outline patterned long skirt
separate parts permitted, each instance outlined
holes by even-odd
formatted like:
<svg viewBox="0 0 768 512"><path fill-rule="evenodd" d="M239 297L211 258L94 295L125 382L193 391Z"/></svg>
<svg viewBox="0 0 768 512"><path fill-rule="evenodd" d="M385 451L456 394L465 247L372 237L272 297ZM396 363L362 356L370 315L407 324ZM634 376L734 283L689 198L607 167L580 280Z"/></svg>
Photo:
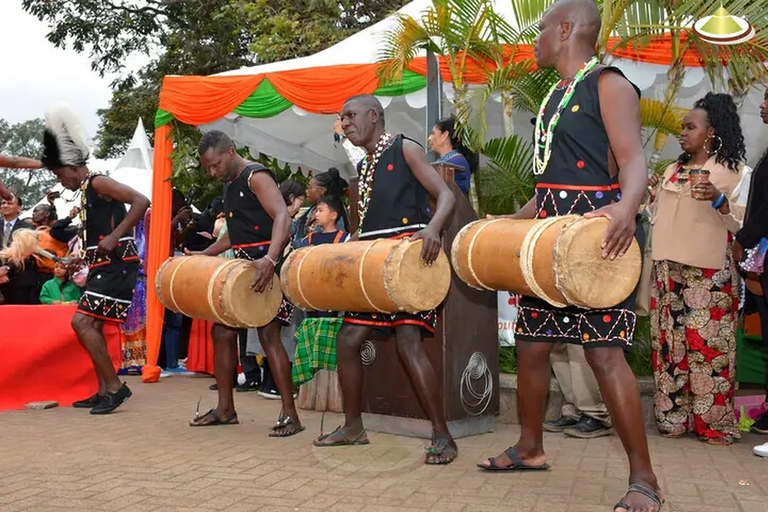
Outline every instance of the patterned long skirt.
<svg viewBox="0 0 768 512"><path fill-rule="evenodd" d="M655 414L658 429L663 435L676 436L691 432L703 439L727 437L739 438L739 432L734 412L734 389L736 346L736 326L739 301L739 280L729 245L726 268L722 270L697 268L669 261L655 261L656 276L651 299L652 362L656 387Z"/></svg>

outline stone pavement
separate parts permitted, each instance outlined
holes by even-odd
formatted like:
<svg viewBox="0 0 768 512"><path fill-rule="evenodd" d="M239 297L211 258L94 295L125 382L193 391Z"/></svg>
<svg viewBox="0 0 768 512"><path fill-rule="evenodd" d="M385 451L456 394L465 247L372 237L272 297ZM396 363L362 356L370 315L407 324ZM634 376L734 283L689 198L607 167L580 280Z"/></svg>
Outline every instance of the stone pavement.
<svg viewBox="0 0 768 512"><path fill-rule="evenodd" d="M212 379L175 376L153 385L141 384L138 378L127 378L135 396L113 415L98 417L70 408L0 413L0 511L172 511L357 512L609 512L626 489L627 465L617 437L583 441L546 433L545 442L553 468L550 472L511 473L485 473L475 467L477 461L501 451L517 438L519 426L499 425L495 433L459 440L460 458L449 467L428 467L422 463L426 441L373 433L369 447L313 448L310 441L319 433L320 413L304 412L302 418L308 430L290 439L269 439L266 433L279 412L279 402L267 401L252 393L236 395L241 425L191 429L187 424L200 397L202 412L215 403L215 393L207 390ZM650 442L654 464L668 498L664 512L768 512L768 461L751 455L751 448L760 438L750 435L732 447L709 447L692 439L668 440L651 433ZM333 429L341 420L340 415L326 414L325 430Z"/></svg>

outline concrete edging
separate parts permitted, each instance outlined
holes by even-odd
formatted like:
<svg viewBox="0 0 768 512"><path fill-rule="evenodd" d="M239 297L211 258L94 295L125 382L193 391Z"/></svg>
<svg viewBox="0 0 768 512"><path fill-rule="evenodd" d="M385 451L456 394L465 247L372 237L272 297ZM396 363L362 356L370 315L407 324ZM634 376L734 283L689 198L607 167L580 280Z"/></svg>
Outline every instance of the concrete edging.
<svg viewBox="0 0 768 512"><path fill-rule="evenodd" d="M500 374L500 412L497 419L500 423L515 424L520 424L517 403L517 374ZM653 413L654 405L655 385L652 377L638 377L638 382L640 389L646 427L655 428L655 422ZM555 378L553 377L550 384L550 388L545 415L545 420L554 420L560 417L563 400L563 395Z"/></svg>

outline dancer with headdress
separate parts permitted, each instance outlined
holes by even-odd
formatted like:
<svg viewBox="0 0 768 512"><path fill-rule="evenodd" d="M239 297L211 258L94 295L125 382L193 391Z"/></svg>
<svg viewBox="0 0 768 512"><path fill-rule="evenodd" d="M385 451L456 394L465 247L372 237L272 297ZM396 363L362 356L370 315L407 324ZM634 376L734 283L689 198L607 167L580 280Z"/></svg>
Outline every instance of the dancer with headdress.
<svg viewBox="0 0 768 512"><path fill-rule="evenodd" d="M112 412L130 397L132 393L125 383L121 383L109 355L103 329L104 321L122 323L126 320L137 279L139 256L133 233L134 227L142 220L150 201L137 191L110 178L90 171L86 163L90 153L84 128L74 111L66 105L59 105L46 111L46 125L43 142L44 150L42 164L53 172L66 189L80 192L80 235L82 250L78 256L89 269L84 292L72 321L72 326L80 341L91 357L99 382L98 392L89 398L75 402L73 406L79 408L90 408L92 414L106 414ZM131 208L127 213L125 204L130 204Z"/></svg>

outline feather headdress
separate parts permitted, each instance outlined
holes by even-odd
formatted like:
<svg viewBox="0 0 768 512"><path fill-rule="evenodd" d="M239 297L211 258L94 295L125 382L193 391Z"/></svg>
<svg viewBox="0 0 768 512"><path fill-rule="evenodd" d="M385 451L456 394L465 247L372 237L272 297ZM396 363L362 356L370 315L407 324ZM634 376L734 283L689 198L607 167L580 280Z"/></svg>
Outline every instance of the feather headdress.
<svg viewBox="0 0 768 512"><path fill-rule="evenodd" d="M61 167L85 165L90 153L87 135L83 124L74 110L68 105L61 103L48 108L46 112L45 121L46 126L44 134L42 163L49 169L56 169Z"/></svg>

